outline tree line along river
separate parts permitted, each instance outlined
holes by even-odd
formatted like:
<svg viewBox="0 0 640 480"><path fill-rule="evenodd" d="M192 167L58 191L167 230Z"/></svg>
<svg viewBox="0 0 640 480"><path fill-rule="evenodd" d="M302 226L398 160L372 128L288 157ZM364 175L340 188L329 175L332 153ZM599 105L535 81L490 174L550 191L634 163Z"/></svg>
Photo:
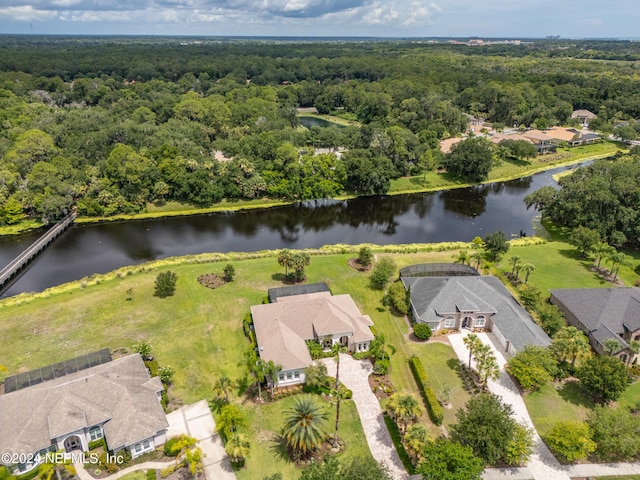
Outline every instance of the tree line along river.
<svg viewBox="0 0 640 480"><path fill-rule="evenodd" d="M348 200L319 200L263 209L148 220L75 225L37 258L13 284L3 293L3 297L30 291L40 291L49 287L96 273L105 273L120 267L168 257L208 252L251 251L286 248L315 248L335 243L358 244L362 243L387 244L422 243L452 241L468 241L500 229L509 236L532 235L535 211L527 210L523 200L526 195L546 185L557 185L551 175L576 166L558 168L520 179L446 191L386 196L360 197ZM6 265L43 232L38 231L16 236L0 236L0 264Z"/></svg>

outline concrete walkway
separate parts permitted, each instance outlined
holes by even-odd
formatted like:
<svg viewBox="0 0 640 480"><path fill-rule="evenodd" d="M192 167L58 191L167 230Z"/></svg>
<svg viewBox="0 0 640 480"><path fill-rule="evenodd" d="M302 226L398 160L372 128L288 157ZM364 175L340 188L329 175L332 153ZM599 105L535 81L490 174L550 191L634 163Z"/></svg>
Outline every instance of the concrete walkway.
<svg viewBox="0 0 640 480"><path fill-rule="evenodd" d="M105 478L104 480L116 480L130 473L141 470L157 469L159 470L164 469L174 464L174 459L166 462L148 462L137 464L119 471ZM96 480L86 469L84 464L74 463L74 467L76 470L77 475L80 480ZM92 465L89 465L88 469L92 471L96 468L91 469Z"/></svg>
<svg viewBox="0 0 640 480"><path fill-rule="evenodd" d="M483 479L488 480L507 478L523 480L531 479L540 480L570 480L566 469L557 461L536 431L523 399L518 389L504 368L506 362L504 353L495 347L500 344L489 337L493 334L477 333L483 344L490 346L497 360L500 370L500 376L498 381L488 381L488 387L491 392L502 398L502 402L512 406L515 419L525 426L533 430L534 444L534 451L526 467L522 469L487 469L484 474ZM470 332L464 329L462 334L449 335L448 338L457 355L462 362L468 362L469 353L462 339Z"/></svg>
<svg viewBox="0 0 640 480"><path fill-rule="evenodd" d="M353 396L369 448L374 459L385 464L389 469L391 476L394 480L407 480L409 476L403 466L396 451L384 421L382 409L368 382L368 378L374 369L368 360L354 360L350 355L340 354L340 372L339 379L345 386L353 391ZM326 358L321 360L327 367L329 375L335 376L336 364L333 358Z"/></svg>
<svg viewBox="0 0 640 480"><path fill-rule="evenodd" d="M215 422L206 400L202 400L197 403L185 406L167 415L169 426L167 433L167 438L184 434L195 438L198 442L198 447L202 450L203 456L202 462L207 480L237 480L219 435L215 431Z"/></svg>

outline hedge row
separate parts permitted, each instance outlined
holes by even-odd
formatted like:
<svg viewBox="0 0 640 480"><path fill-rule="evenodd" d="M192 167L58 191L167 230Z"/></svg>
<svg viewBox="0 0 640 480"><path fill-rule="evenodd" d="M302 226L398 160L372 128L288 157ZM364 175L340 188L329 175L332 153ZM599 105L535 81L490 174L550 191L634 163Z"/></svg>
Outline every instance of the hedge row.
<svg viewBox="0 0 640 480"><path fill-rule="evenodd" d="M443 411L429 382L428 378L421 361L418 357L412 356L409 361L412 372L425 402L430 418L434 424L440 426L443 421Z"/></svg>

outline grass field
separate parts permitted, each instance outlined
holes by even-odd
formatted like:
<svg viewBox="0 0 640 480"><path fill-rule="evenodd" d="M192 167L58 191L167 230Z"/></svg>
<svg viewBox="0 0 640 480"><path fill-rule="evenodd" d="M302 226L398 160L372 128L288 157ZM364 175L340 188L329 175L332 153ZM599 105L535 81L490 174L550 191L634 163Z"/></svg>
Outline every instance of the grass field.
<svg viewBox="0 0 640 480"><path fill-rule="evenodd" d="M226 261L214 263L178 263L168 266L168 260L144 266L131 267L114 274L55 288L42 294L0 300L0 337L4 340L0 355L0 364L7 367L6 375L22 372L106 347L114 350L131 348L136 341L143 339L149 341L160 364L173 366L176 371L172 395L186 403L212 398L214 381L224 374L246 385L247 371L241 364L248 343L242 332L242 319L251 305L261 303L268 288L281 286L282 270L273 256L231 262L237 271L234 281L214 290L203 287L196 280L203 273L221 273ZM381 303L383 293L369 288L368 274L350 268L347 262L355 253L313 255L306 271L309 283L326 281L334 294L350 293L363 313L371 316L377 329L396 350L391 357L390 379L398 391L420 396L406 360L414 353L421 358L437 394L446 382L458 387L452 401L454 408L445 410L445 428L455 421L455 412L468 398L454 368L455 355L448 345L433 341L424 344L408 341L410 327L404 317L391 314ZM249 420L252 451L245 468L237 472L240 480L261 479L270 472L282 472L286 478L295 477L296 467L285 458L279 458L271 440L279 430L285 400L258 407L236 392L230 400L242 406ZM537 266L529 281L545 291L549 288L603 286L581 260L576 258L568 244L557 241L539 245L512 247L506 258L514 253ZM525 398L537 426L543 434L556 418L583 418L589 406L568 387L558 392L550 385ZM416 263L452 261L458 251L417 251L428 247L397 246L384 249L414 251L410 253L384 253L378 248L376 257L389 256L401 267ZM346 403L343 411L340 435L346 439L348 447L344 455L365 455L368 451L353 404ZM153 296L154 279L158 272L168 268L178 275L176 295L162 300ZM632 403L640 396L640 384L636 383L626 392L621 402ZM425 413L422 420L436 437L443 431L431 425ZM133 290L133 301L126 301L128 289ZM452 248L443 244L439 249Z"/></svg>

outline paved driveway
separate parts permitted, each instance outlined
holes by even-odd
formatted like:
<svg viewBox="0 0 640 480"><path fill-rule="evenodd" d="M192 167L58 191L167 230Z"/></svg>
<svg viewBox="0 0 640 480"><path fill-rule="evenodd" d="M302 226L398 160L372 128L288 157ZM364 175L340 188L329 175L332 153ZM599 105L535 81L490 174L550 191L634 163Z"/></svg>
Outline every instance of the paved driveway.
<svg viewBox="0 0 640 480"><path fill-rule="evenodd" d="M167 415L169 426L167 432L167 438L184 434L196 438L204 456L203 460L204 472L207 480L236 480L236 478L219 435L215 433L215 423L206 399L194 404L184 406L180 409Z"/></svg>
<svg viewBox="0 0 640 480"><path fill-rule="evenodd" d="M340 354L340 382L353 391L353 397L370 450L373 458L387 466L394 480L405 480L409 477L400 460L391 439L384 421L381 407L368 382L368 377L374 369L368 360L356 361L348 354ZM334 358L326 358L321 360L327 367L329 375L335 376L336 366Z"/></svg>
<svg viewBox="0 0 640 480"><path fill-rule="evenodd" d="M514 474L516 470L520 475L525 474L524 478L528 476L537 480L569 480L566 467L562 467L551 453L538 434L534 427L523 399L514 383L504 369L506 362L504 354L495 347L500 343L491 340L492 334L477 333L483 344L490 346L496 358L500 368L500 376L498 381L488 381L488 387L491 392L501 397L504 403L512 406L515 418L522 424L533 430L535 446L533 455L527 465L528 473L522 469L513 469ZM465 330L460 334L451 334L448 338L457 355L462 362L468 362L469 353L462 340L469 332ZM512 469L507 469L503 472L485 472L484 479L495 478L515 478L508 475L500 476L507 473Z"/></svg>

